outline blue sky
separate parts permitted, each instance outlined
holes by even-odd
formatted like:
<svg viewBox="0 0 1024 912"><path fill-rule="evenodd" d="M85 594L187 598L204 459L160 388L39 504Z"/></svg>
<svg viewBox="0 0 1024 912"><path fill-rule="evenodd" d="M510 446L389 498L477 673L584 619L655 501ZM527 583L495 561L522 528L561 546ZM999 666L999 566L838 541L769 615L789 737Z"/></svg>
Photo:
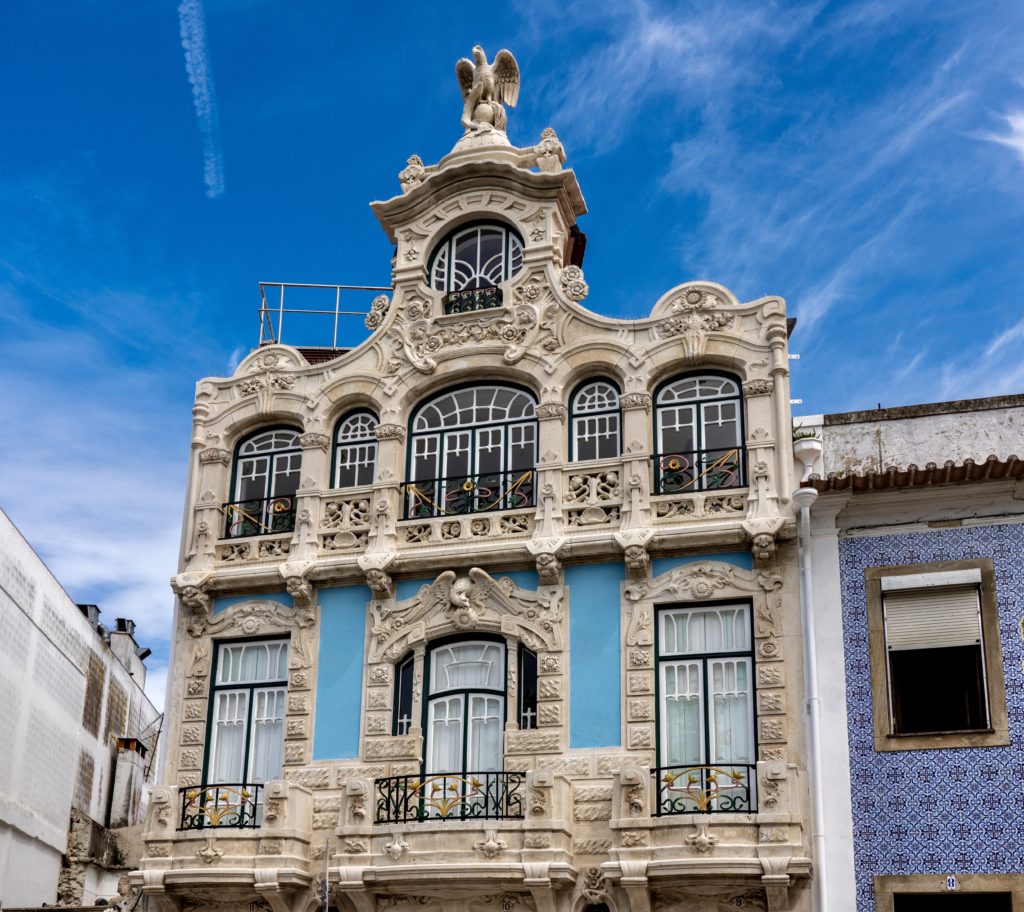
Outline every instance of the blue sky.
<svg viewBox="0 0 1024 912"><path fill-rule="evenodd" d="M586 196L588 306L610 316L639 317L671 286L689 279L719 280L743 299L781 294L800 323L793 341L796 412L807 414L1024 391L1024 325L1019 290L1024 284L1024 5L1017 0L806 2L542 2L495 4L482 16L471 5L210 0L117 3L17 0L6 5L0 162L0 333L7 343L1 365L0 502L77 600L100 602L106 618L133 616L154 653L153 692L161 688L195 379L225 374L256 341L257 280L388 285L391 249L366 204L398 192L396 175L413 151L431 163L450 150L461 130L454 62L475 44L516 53L522 73L521 105L509 115L512 142L531 145L545 125L555 126Z"/></svg>

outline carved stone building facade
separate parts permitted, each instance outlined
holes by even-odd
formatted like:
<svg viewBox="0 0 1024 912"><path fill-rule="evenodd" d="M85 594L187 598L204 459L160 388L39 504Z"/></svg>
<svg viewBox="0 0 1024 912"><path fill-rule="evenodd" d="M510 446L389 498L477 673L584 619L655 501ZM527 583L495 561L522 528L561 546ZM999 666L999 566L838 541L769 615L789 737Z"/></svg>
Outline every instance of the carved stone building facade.
<svg viewBox="0 0 1024 912"><path fill-rule="evenodd" d="M428 167L415 155L401 175L402 194L371 206L395 247L392 294L377 298L366 320L370 336L355 348L316 355L281 343L261 346L242 361L232 377L202 379L197 388L177 609L166 766L151 803L145 857L134 879L161 909L228 908L302 912L321 904L361 912L445 907L548 912L810 908L810 849L802 697L802 647L795 540L786 310L779 297L741 303L726 288L707 282L683 283L660 297L644 320L611 320L587 309L579 219L587 208L553 130L531 148L513 148L502 131L471 121L491 109L466 101L471 127L448 156Z"/></svg>

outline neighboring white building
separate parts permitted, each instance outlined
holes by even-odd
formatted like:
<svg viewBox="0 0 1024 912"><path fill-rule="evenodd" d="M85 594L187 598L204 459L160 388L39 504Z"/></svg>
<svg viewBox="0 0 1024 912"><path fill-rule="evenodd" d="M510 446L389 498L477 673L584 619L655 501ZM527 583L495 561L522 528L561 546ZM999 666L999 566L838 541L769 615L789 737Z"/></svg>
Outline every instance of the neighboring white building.
<svg viewBox="0 0 1024 912"><path fill-rule="evenodd" d="M1024 473L1021 462L1024 397L1019 395L796 418L795 455L804 468L805 485L817 491L810 518L814 621L822 708L823 799L830 912L912 912L919 909L1024 909L1024 875L1020 874L1022 816L1017 795L1022 764L1021 631L1024 597L1020 558L1024 543Z"/></svg>
<svg viewBox="0 0 1024 912"><path fill-rule="evenodd" d="M132 621L120 618L111 632L99 625L96 606L75 604L9 518L0 510L0 830L0 906L5 908L49 903L89 904L114 897L132 853L117 841L114 829L135 826L144 816L146 791L157 737L159 715L144 693L146 651L135 645Z"/></svg>

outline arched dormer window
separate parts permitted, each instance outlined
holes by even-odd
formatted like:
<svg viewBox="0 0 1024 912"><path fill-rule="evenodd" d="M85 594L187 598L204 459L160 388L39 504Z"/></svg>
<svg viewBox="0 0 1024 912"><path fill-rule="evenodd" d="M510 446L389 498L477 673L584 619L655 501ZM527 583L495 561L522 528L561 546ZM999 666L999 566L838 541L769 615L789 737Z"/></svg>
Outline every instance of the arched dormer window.
<svg viewBox="0 0 1024 912"><path fill-rule="evenodd" d="M332 488L349 488L369 485L373 483L377 450L377 440L375 434L378 420L371 412L364 410L348 413L336 426L334 441L333 480Z"/></svg>
<svg viewBox="0 0 1024 912"><path fill-rule="evenodd" d="M226 520L225 538L233 538L290 532L294 530L295 510L295 495L299 486L301 463L301 449L298 439L300 431L292 428L280 427L256 432L243 439L236 449L232 486L233 500L224 505Z"/></svg>
<svg viewBox="0 0 1024 912"><path fill-rule="evenodd" d="M446 293L444 313L461 313L501 306L501 299L499 285L516 275L523 267L523 243L519 235L511 228L498 223L479 223L458 229L450 234L437 246L431 257L428 272L431 288Z"/></svg>
<svg viewBox="0 0 1024 912"><path fill-rule="evenodd" d="M445 392L422 404L413 415L410 425L409 470L405 486L406 518L417 518L505 510L534 505L537 423L534 396L526 391L512 386L480 385Z"/></svg>
<svg viewBox="0 0 1024 912"><path fill-rule="evenodd" d="M601 379L587 381L579 386L570 401L570 458L577 461L615 458L621 454L621 421L618 388L608 380Z"/></svg>
<svg viewBox="0 0 1024 912"><path fill-rule="evenodd" d="M738 380L725 374L702 374L686 376L669 381L659 388L654 398L655 444L655 493L670 493L739 487L745 485L742 409L742 398Z"/></svg>

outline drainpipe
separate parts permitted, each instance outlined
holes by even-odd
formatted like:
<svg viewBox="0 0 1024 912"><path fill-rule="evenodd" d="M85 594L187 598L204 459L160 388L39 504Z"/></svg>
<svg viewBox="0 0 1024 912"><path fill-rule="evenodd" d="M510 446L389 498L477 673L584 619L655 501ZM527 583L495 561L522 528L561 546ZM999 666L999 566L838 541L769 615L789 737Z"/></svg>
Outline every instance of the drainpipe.
<svg viewBox="0 0 1024 912"><path fill-rule="evenodd" d="M812 809L812 856L814 860L814 897L813 906L814 912L825 912L827 905L826 870L826 839L824 829L824 809L821 772L820 713L814 619L810 521L810 508L819 494L814 488L800 487L792 494L792 501L798 512L798 530L801 588L801 613L804 649L804 670L809 754L808 769Z"/></svg>

